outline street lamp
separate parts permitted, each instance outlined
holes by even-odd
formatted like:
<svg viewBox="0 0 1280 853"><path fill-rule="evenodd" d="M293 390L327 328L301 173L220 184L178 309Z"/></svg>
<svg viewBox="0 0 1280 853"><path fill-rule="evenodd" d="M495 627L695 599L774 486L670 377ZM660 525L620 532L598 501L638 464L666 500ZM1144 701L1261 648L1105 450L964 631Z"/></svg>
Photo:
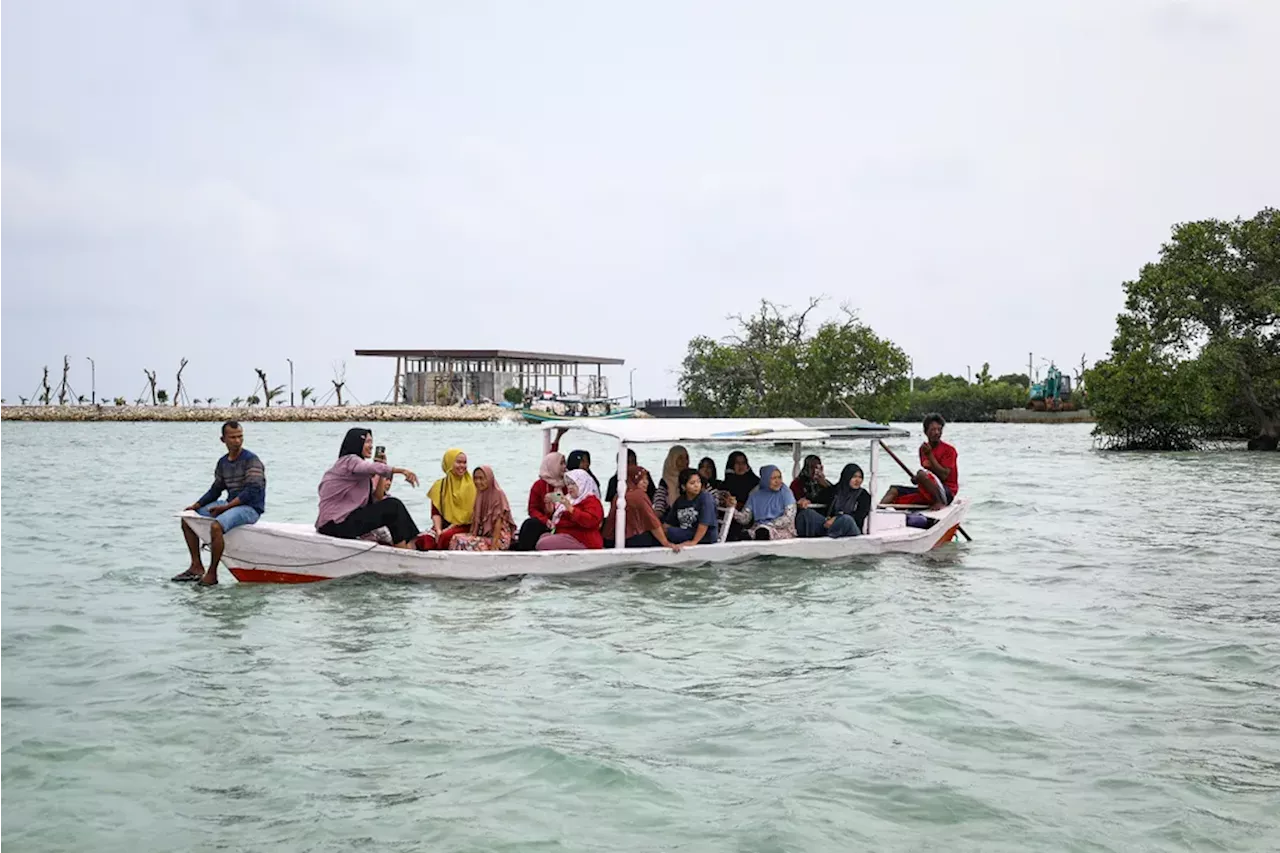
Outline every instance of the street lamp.
<svg viewBox="0 0 1280 853"><path fill-rule="evenodd" d="M631 368L629 375L629 392L631 403L631 407L635 408L634 383L634 374L637 368Z"/></svg>
<svg viewBox="0 0 1280 853"><path fill-rule="evenodd" d="M96 365L94 362L93 358L86 356L87 360L89 360L91 365L91 384L92 388L91 393L91 403L96 406Z"/></svg>
<svg viewBox="0 0 1280 853"><path fill-rule="evenodd" d="M288 358L285 359L289 363L290 371L290 404L292 408L294 405L294 368L292 360Z"/></svg>

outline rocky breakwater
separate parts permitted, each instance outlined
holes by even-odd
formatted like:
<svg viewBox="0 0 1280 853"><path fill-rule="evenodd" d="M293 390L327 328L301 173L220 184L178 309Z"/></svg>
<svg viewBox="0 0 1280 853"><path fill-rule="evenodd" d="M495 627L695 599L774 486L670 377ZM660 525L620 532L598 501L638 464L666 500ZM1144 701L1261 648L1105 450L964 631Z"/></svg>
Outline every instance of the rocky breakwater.
<svg viewBox="0 0 1280 853"><path fill-rule="evenodd" d="M248 422L487 422L518 419L518 414L495 405L455 406L367 405L344 406L270 407L140 406L86 405L13 406L5 405L0 410L0 419L8 421L79 422L111 421L128 422L179 421L184 422L223 422L229 420Z"/></svg>

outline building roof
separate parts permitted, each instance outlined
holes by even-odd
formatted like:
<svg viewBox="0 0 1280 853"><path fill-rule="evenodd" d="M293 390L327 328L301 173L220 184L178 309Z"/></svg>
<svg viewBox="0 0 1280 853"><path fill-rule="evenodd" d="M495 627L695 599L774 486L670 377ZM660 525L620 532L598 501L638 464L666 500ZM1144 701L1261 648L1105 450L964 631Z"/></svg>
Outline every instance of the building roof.
<svg viewBox="0 0 1280 853"><path fill-rule="evenodd" d="M544 424L542 429L578 429L615 438L625 443L666 443L682 441L706 443L714 442L736 444L747 442L812 441L831 439L854 440L873 440L892 437L907 437L911 434L903 429L854 418L744 418L704 419L629 419L581 418L572 420L559 420Z"/></svg>
<svg viewBox="0 0 1280 853"><path fill-rule="evenodd" d="M611 365L621 365L625 364L624 359L566 354L530 352L509 350L452 349L419 349L415 350L373 349L364 350L356 349L355 356L455 359L502 359L534 363L549 363Z"/></svg>

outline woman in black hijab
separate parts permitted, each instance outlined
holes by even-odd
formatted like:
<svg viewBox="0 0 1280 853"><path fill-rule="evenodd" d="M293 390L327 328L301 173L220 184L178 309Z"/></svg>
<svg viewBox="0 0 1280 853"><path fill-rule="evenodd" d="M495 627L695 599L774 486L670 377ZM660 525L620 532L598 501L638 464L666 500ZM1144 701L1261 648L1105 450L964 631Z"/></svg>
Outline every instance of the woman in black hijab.
<svg viewBox="0 0 1280 853"><path fill-rule="evenodd" d="M759 477L753 472L746 456L742 451L734 451L728 456L725 475L721 484L721 489L729 493L735 500L739 508L745 506L748 496L760 483ZM735 520L731 522L727 537L727 541L740 541L747 538L746 530Z"/></svg>
<svg viewBox="0 0 1280 853"><path fill-rule="evenodd" d="M741 451L734 451L729 456L726 463L726 472L721 486L735 498L739 506L744 506L750 492L759 485L759 478L752 470L745 453Z"/></svg>
<svg viewBox="0 0 1280 853"><path fill-rule="evenodd" d="M828 508L825 524L828 537L837 538L860 535L867 517L871 509L871 494L862 486L864 474L859 465L850 463L844 466L833 498Z"/></svg>

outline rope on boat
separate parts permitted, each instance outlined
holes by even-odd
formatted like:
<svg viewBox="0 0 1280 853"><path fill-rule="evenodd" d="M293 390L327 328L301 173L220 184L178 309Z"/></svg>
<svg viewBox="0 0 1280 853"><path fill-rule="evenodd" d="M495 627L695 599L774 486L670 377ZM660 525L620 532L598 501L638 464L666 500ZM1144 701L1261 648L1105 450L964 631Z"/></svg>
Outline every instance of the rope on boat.
<svg viewBox="0 0 1280 853"><path fill-rule="evenodd" d="M379 543L373 542L369 547L335 559L307 563L293 564L273 564L254 560L250 561L254 567L263 567L284 569L317 567L337 563L366 554L378 547ZM224 558L239 559L229 552L224 550ZM202 550L209 550L209 545L202 543Z"/></svg>

